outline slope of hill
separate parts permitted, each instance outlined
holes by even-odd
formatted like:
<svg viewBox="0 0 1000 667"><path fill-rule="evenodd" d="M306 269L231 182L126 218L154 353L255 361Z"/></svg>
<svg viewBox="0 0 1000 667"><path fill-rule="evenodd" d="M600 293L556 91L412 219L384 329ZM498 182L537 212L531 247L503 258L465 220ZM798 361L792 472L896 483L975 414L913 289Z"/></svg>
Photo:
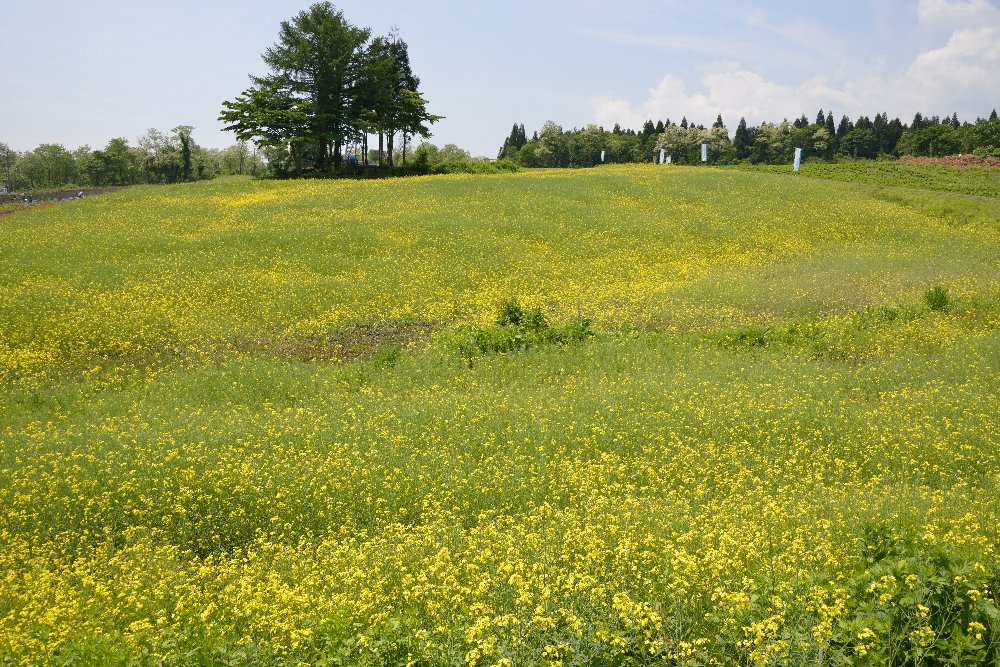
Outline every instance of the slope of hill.
<svg viewBox="0 0 1000 667"><path fill-rule="evenodd" d="M0 218L0 393L0 656L18 664L322 664L682 664L731 663L834 664L866 656L997 658L1000 398L1000 203L868 192L850 185L764 173L643 166L365 182L256 182L238 179L127 191ZM496 318L513 298L523 307L522 324Z"/></svg>
<svg viewBox="0 0 1000 667"><path fill-rule="evenodd" d="M975 162L962 166L928 158L911 158L894 162L862 160L832 164L806 162L795 175L791 165L746 165L736 169L780 174L793 175L800 177L850 182L877 186L905 188L992 198L1000 198L1000 169L995 166L976 166Z"/></svg>

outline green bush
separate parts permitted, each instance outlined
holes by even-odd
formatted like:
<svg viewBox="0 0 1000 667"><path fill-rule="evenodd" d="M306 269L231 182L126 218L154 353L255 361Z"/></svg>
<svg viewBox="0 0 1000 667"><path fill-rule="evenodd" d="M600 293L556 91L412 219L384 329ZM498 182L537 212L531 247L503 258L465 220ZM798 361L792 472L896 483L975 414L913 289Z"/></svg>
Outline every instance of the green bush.
<svg viewBox="0 0 1000 667"><path fill-rule="evenodd" d="M457 337L457 345L462 358L469 362L477 356L492 354L500 354L527 349L545 344L563 345L580 342L593 335L590 319L576 318L561 327L551 325L542 309L538 306L525 311L517 301L512 299L504 303L496 320L496 325L460 331Z"/></svg>
<svg viewBox="0 0 1000 667"><path fill-rule="evenodd" d="M941 286L936 286L926 291L923 298L932 311L942 311L946 310L949 304L949 297L948 290Z"/></svg>
<svg viewBox="0 0 1000 667"><path fill-rule="evenodd" d="M849 613L839 622L831 646L842 656L844 664L861 665L995 665L1000 658L1000 609L990 595L997 585L999 573L980 564L966 562L937 547L922 546L916 539L900 537L886 526L869 526L864 531L865 558L870 567L851 581L851 603Z"/></svg>
<svg viewBox="0 0 1000 667"><path fill-rule="evenodd" d="M500 314L495 322L501 326L515 326L520 325L524 315L524 311L516 300L512 299L506 302L502 305Z"/></svg>

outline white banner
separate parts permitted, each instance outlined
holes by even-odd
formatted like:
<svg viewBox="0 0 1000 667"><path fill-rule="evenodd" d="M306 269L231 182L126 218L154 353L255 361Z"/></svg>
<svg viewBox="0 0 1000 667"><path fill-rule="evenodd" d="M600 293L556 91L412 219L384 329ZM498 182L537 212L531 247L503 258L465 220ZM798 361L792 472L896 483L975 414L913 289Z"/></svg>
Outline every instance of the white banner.
<svg viewBox="0 0 1000 667"><path fill-rule="evenodd" d="M600 157L602 164L605 160L605 151L602 150L601 153L601 159Z"/></svg>
<svg viewBox="0 0 1000 667"><path fill-rule="evenodd" d="M672 160L672 156L668 155L666 159L666 164L671 164Z"/></svg>
<svg viewBox="0 0 1000 667"><path fill-rule="evenodd" d="M801 162L802 148L795 148L794 160L793 167L793 171L797 172L799 170Z"/></svg>
<svg viewBox="0 0 1000 667"><path fill-rule="evenodd" d="M703 162L707 162L707 143L703 143L701 146L701 161Z"/></svg>
<svg viewBox="0 0 1000 667"><path fill-rule="evenodd" d="M659 155L659 162L660 164L664 164L665 160L665 150L661 148Z"/></svg>

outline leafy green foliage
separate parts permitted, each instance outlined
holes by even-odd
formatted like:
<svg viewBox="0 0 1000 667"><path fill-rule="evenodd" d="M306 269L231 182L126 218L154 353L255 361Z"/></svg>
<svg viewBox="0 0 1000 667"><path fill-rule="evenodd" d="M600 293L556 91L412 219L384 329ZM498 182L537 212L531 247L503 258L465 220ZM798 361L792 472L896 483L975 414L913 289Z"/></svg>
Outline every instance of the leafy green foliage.
<svg viewBox="0 0 1000 667"><path fill-rule="evenodd" d="M418 91L419 80L411 71L406 43L394 34L369 41L371 30L352 25L330 2L317 2L287 21L281 23L278 42L262 55L271 73L262 77L252 77L254 85L232 101L225 101L219 119L242 140L255 140L273 148L288 149L296 173L301 176L308 165L323 173L341 164L345 144L361 135L376 133L383 139L388 137L388 165L392 167L393 141L395 134L429 136L428 124L440 119L426 111L427 102ZM332 151L333 165L328 161Z"/></svg>
<svg viewBox="0 0 1000 667"><path fill-rule="evenodd" d="M949 294L947 288L940 286L936 286L927 290L924 295L924 301L932 311L942 311L947 309L949 305Z"/></svg>
<svg viewBox="0 0 1000 667"><path fill-rule="evenodd" d="M501 159L494 161L473 158L468 152L451 143L440 148L429 142L422 142L413 152L410 160L402 171L411 174L451 174L455 173L474 174L510 173L518 171L518 165L510 159Z"/></svg>
<svg viewBox="0 0 1000 667"><path fill-rule="evenodd" d="M563 345L581 342L594 335L590 327L591 321L585 318L574 318L563 326L552 326L540 306L524 310L517 301L512 299L504 303L494 326L461 329L456 336L456 345L463 359L470 363L473 358L483 355L502 354L549 344Z"/></svg>
<svg viewBox="0 0 1000 667"><path fill-rule="evenodd" d="M847 665L992 665L1000 658L1000 607L983 592L994 590L1000 581L1000 572L971 564L939 547L922 545L918 539L899 535L886 524L865 526L865 555L869 567L850 581L851 602L848 613L838 622L831 647Z"/></svg>

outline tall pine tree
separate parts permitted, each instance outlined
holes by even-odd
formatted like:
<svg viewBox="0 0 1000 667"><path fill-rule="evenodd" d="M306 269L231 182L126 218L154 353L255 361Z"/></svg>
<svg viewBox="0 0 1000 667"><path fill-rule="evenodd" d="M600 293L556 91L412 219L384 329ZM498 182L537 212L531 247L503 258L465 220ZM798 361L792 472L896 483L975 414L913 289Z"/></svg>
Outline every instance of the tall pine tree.
<svg viewBox="0 0 1000 667"><path fill-rule="evenodd" d="M749 158L752 152L753 144L747 125L745 118L741 117L737 128L734 135L733 146L736 152L736 157L741 160Z"/></svg>
<svg viewBox="0 0 1000 667"><path fill-rule="evenodd" d="M828 151L828 158L833 156L837 149L837 134L836 127L832 110L828 110L825 122L825 126L830 136Z"/></svg>

